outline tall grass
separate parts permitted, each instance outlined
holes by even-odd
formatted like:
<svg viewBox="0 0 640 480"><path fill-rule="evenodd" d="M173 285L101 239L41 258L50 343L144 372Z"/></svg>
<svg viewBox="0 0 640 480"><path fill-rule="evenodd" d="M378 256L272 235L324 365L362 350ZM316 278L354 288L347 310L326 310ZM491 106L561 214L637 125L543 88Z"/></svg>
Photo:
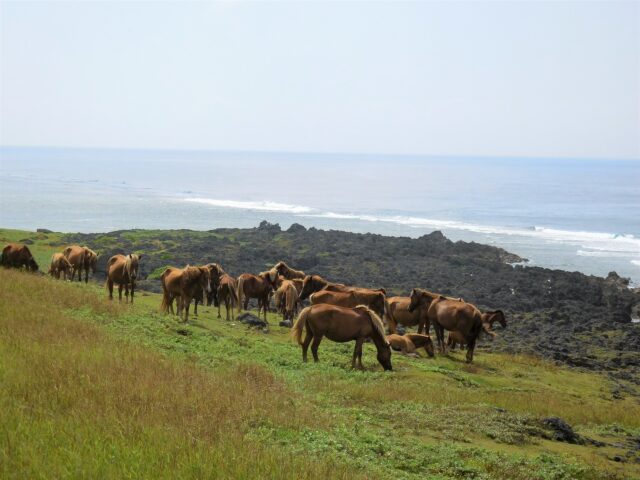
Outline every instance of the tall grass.
<svg viewBox="0 0 640 480"><path fill-rule="evenodd" d="M97 326L69 317L64 309L89 305L106 315L117 315L119 307L98 300L92 292L12 271L0 270L0 478L139 478L143 477L242 478L345 478L359 475L327 458L303 455L290 456L288 452L248 439L247 431L262 423L295 429L301 426L317 426L326 421L321 414L300 403L284 384L263 368L255 365L242 365L232 370L206 371L191 363L172 360L152 351L112 339Z"/></svg>

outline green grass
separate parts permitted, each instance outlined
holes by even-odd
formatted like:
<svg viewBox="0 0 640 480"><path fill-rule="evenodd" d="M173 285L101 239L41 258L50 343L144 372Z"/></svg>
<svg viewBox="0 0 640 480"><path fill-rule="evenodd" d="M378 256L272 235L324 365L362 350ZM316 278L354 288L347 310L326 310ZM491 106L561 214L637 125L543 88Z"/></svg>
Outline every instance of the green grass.
<svg viewBox="0 0 640 480"><path fill-rule="evenodd" d="M216 318L216 308L204 307L188 326L158 312L159 295L141 293L133 305L108 303L104 289L95 284L72 284L18 272L0 270L0 477L5 478L119 477L318 478L509 478L520 479L619 478L640 476L639 464L612 462L613 455L629 456L627 442L640 432L640 407L635 398L611 399L609 380L600 375L562 368L537 358L479 352L473 365L466 365L461 354L416 359L393 355L394 372L382 372L371 345L365 345L364 372L350 370L351 344L336 344L326 340L320 346L320 363L302 364L300 348L290 340L289 329L278 327L276 316L270 315L270 334ZM538 420L549 415L564 417L580 434L620 446L571 445L552 441Z"/></svg>

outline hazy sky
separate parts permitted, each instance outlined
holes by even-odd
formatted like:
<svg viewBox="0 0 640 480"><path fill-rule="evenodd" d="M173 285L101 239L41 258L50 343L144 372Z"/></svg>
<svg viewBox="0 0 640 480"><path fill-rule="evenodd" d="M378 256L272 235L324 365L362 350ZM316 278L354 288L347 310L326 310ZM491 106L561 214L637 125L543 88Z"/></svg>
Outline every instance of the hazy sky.
<svg viewBox="0 0 640 480"><path fill-rule="evenodd" d="M322 3L176 2L0 2L0 145L266 150L472 155L620 158L640 158L640 2L520 2L326 2Z"/></svg>

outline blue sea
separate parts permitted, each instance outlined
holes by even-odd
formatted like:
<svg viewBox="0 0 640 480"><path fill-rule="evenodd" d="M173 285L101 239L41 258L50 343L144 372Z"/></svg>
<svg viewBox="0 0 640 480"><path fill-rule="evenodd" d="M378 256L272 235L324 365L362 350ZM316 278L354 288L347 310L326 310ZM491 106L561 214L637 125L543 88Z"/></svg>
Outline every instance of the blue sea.
<svg viewBox="0 0 640 480"><path fill-rule="evenodd" d="M480 158L290 153L115 150L1 147L0 152L0 227L27 229L45 228L68 232L100 232L136 228L209 230L220 227L255 227L263 218L286 228L294 222L310 227L415 237L440 229L451 240L464 240L499 246L528 259L528 264L605 276L612 270L640 285L640 161L515 158Z"/></svg>

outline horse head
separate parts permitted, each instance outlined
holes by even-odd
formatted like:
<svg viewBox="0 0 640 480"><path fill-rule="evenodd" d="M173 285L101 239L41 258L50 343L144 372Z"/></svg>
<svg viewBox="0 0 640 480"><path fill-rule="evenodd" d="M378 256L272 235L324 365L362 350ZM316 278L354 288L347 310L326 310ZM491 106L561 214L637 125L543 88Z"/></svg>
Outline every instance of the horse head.
<svg viewBox="0 0 640 480"><path fill-rule="evenodd" d="M206 267L198 267L200 272L199 279L199 283L203 291L207 294L211 292L211 276L209 268L205 266Z"/></svg>
<svg viewBox="0 0 640 480"><path fill-rule="evenodd" d="M34 272L38 271L38 265L33 257L31 257L28 262L28 269Z"/></svg>

